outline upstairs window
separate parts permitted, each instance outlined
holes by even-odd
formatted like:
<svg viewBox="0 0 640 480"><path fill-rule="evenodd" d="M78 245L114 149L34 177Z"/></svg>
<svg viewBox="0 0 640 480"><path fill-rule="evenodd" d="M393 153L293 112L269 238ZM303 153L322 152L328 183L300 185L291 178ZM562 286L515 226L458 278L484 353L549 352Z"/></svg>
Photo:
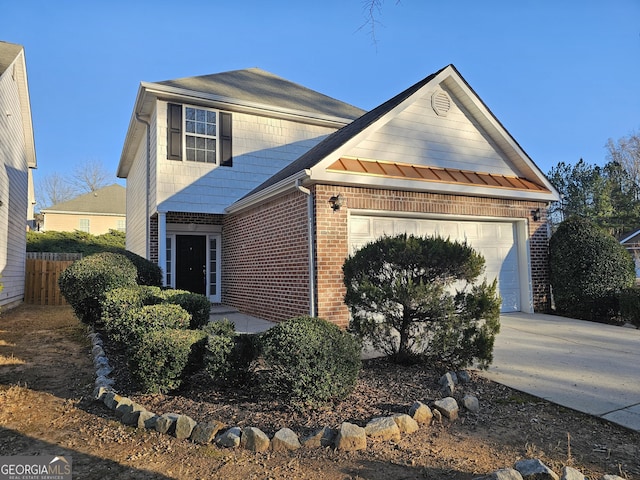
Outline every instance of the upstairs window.
<svg viewBox="0 0 640 480"><path fill-rule="evenodd" d="M168 104L168 160L182 160L214 164L224 166L232 166L231 139L231 114L210 109L174 104Z"/></svg>

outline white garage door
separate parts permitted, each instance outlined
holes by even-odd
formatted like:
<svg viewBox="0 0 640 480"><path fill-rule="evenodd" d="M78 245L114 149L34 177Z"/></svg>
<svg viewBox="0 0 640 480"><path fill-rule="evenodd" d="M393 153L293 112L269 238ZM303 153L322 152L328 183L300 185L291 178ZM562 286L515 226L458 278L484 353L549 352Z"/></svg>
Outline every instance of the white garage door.
<svg viewBox="0 0 640 480"><path fill-rule="evenodd" d="M452 240L465 241L484 256L486 262L485 275L488 281L498 278L498 287L502 300L501 312L513 312L521 310L520 299L521 299L518 266L517 240L515 224L511 222L487 222L405 218L354 214L350 216L349 227L350 254L352 254L366 244L376 240L385 234L390 236L405 233L420 236L432 236L436 234Z"/></svg>

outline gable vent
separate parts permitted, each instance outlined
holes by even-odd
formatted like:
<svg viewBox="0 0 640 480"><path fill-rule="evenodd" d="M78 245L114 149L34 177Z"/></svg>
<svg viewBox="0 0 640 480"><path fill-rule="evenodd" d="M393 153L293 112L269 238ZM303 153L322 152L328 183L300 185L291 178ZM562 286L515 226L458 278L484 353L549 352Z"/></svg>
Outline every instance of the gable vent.
<svg viewBox="0 0 640 480"><path fill-rule="evenodd" d="M438 91L432 94L431 100L432 106L437 115L442 116L446 116L451 107L451 100L449 96L446 92L442 91Z"/></svg>

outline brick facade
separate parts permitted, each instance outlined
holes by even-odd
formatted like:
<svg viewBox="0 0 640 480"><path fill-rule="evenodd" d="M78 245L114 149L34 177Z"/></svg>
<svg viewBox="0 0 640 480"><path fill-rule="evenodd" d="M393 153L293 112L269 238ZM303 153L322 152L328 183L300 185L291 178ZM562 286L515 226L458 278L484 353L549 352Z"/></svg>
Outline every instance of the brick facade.
<svg viewBox="0 0 640 480"><path fill-rule="evenodd" d="M279 321L296 316L308 314L310 309L308 252L307 195L296 191L237 214L226 216L223 224L222 269L222 303L235 307L245 313L269 320Z"/></svg>
<svg viewBox="0 0 640 480"><path fill-rule="evenodd" d="M348 253L347 213L349 209L381 211L424 213L515 218L531 218L531 211L540 208L541 218L539 222L528 221L534 307L535 311L547 311L549 304L549 290L547 252L546 203L536 202L403 191L350 187L338 187L318 184L315 188L316 202L316 218L317 232L316 239L318 303L317 315L345 327L348 322L348 310L343 301L345 290L343 284L341 267ZM330 197L339 192L345 200L345 205L339 210L333 211L328 201Z"/></svg>

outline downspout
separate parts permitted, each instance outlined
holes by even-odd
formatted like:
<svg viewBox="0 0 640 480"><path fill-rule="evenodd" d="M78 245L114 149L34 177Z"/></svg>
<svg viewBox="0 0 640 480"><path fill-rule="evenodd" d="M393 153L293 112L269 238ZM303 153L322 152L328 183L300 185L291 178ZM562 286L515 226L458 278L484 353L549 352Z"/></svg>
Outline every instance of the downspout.
<svg viewBox="0 0 640 480"><path fill-rule="evenodd" d="M146 222L145 229L146 227L145 238L145 258L150 260L150 208L149 204L150 186L150 148L151 144L150 133L151 124L137 113L136 112L135 117L137 121L146 125L146 193L145 197L146 211Z"/></svg>
<svg viewBox="0 0 640 480"><path fill-rule="evenodd" d="M296 188L301 192L307 196L308 222L308 252L309 274L310 311L309 314L312 318L316 316L316 311L315 294L316 290L315 285L315 265L314 261L315 255L313 230L314 232L314 220L313 197L310 190L302 185L301 179L296 179Z"/></svg>

